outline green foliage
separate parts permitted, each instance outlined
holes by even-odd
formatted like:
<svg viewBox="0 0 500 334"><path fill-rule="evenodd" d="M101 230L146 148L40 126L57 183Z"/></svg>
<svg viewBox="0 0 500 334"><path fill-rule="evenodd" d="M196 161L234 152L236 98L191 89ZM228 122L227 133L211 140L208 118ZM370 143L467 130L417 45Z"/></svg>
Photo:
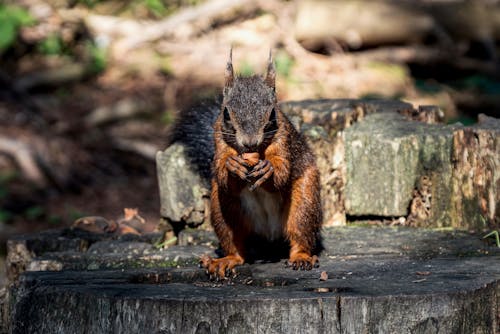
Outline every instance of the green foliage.
<svg viewBox="0 0 500 334"><path fill-rule="evenodd" d="M55 215L50 215L48 218L48 222L53 225L57 225L61 224L63 220L61 216Z"/></svg>
<svg viewBox="0 0 500 334"><path fill-rule="evenodd" d="M97 4L103 0L77 0L77 2L81 4L86 6L87 7L92 8Z"/></svg>
<svg viewBox="0 0 500 334"><path fill-rule="evenodd" d="M4 50L11 46L11 45L14 41L17 34L17 30L15 25L11 23L13 22L3 21L0 17L0 50Z"/></svg>
<svg viewBox="0 0 500 334"><path fill-rule="evenodd" d="M1 223L5 223L12 219L13 216L9 211L0 209L0 221Z"/></svg>
<svg viewBox="0 0 500 334"><path fill-rule="evenodd" d="M384 99L384 96L378 93L368 93L361 95L359 98L363 100Z"/></svg>
<svg viewBox="0 0 500 334"><path fill-rule="evenodd" d="M0 200L6 197L8 193L7 187L4 185L0 184Z"/></svg>
<svg viewBox="0 0 500 334"><path fill-rule="evenodd" d="M90 68L91 72L95 73L99 73L105 70L108 62L108 57L106 49L98 46L94 43L89 42L87 45L87 51L90 57Z"/></svg>
<svg viewBox="0 0 500 334"><path fill-rule="evenodd" d="M38 47L39 52L46 55L59 55L63 53L63 43L60 37L61 36L55 35L57 34L52 34L48 36L48 37L41 41Z"/></svg>
<svg viewBox="0 0 500 334"><path fill-rule="evenodd" d="M256 73L255 72L251 64L246 60L244 60L241 64L238 71L242 76L247 77L252 75Z"/></svg>
<svg viewBox="0 0 500 334"><path fill-rule="evenodd" d="M408 75L407 71L403 65L387 63L388 62L375 61L371 61L365 66L370 70L379 72L395 80L404 80Z"/></svg>
<svg viewBox="0 0 500 334"><path fill-rule="evenodd" d="M174 0L176 1L168 0L135 0L135 5L137 6L146 8L148 12L157 18L165 17L174 13L178 10L184 7L197 5L202 1L198 0Z"/></svg>
<svg viewBox="0 0 500 334"><path fill-rule="evenodd" d="M161 116L161 122L166 125L170 125L173 121L174 117L173 116L174 112L170 110L166 110Z"/></svg>
<svg viewBox="0 0 500 334"><path fill-rule="evenodd" d="M29 208L24 212L26 219L31 220L35 220L40 218L44 216L45 214L43 207L37 205Z"/></svg>
<svg viewBox="0 0 500 334"><path fill-rule="evenodd" d="M426 93L433 94L438 93L443 90L443 88L439 83L427 80L417 79L415 81L415 87L420 91L424 93Z"/></svg>
<svg viewBox="0 0 500 334"><path fill-rule="evenodd" d="M12 181L19 177L19 173L16 171L8 171L6 172L1 172L0 175L0 184L4 184Z"/></svg>
<svg viewBox="0 0 500 334"><path fill-rule="evenodd" d="M162 17L163 16L167 13L167 9L161 0L144 0L145 5L152 14L158 17Z"/></svg>
<svg viewBox="0 0 500 334"><path fill-rule="evenodd" d="M483 235L483 239L487 238L492 237L494 238L497 246L498 247L500 248L500 239L499 232L495 230L492 231L484 236Z"/></svg>
<svg viewBox="0 0 500 334"><path fill-rule="evenodd" d="M7 172L1 172L0 175L0 207L1 205L1 200L5 198L9 195L9 183L18 177L18 173L14 171L11 171ZM7 222L12 219L14 215L9 211L4 209L0 209L0 222L4 223Z"/></svg>
<svg viewBox="0 0 500 334"><path fill-rule="evenodd" d="M24 9L20 7L16 6L12 6L0 5L0 53L5 50L12 46L12 45L16 40L19 28L33 24L35 21L29 13Z"/></svg>
<svg viewBox="0 0 500 334"><path fill-rule="evenodd" d="M275 59L276 71L278 75L283 77L285 78L289 78L291 73L291 70L295 63L294 61L287 53L283 52L280 52L276 55Z"/></svg>
<svg viewBox="0 0 500 334"><path fill-rule="evenodd" d="M72 207L71 207L67 209L69 218L72 222L80 218L87 216L88 215Z"/></svg>
<svg viewBox="0 0 500 334"><path fill-rule="evenodd" d="M71 92L69 88L65 86L63 87L58 87L55 92L54 94L59 98L63 99L71 96Z"/></svg>
<svg viewBox="0 0 500 334"><path fill-rule="evenodd" d="M447 82L446 84L456 89L475 90L487 94L500 94L500 81L490 78L484 75L472 75L467 77ZM426 93L434 94L443 91L443 85L435 81L430 80L416 79L415 84L416 88L420 91Z"/></svg>
<svg viewBox="0 0 500 334"><path fill-rule="evenodd" d="M458 122L466 126L472 125L476 123L476 121L474 118L466 116L460 116L462 117L454 118L450 119L447 123L449 124L453 124Z"/></svg>
<svg viewBox="0 0 500 334"><path fill-rule="evenodd" d="M160 69L160 72L165 75L171 75L175 72L174 71L172 64L171 57L168 56L164 56L160 57L159 55L158 60L159 65Z"/></svg>
<svg viewBox="0 0 500 334"><path fill-rule="evenodd" d="M473 75L468 77L467 77L453 83L452 85L459 88L472 89L478 90L484 93L489 94L500 94L500 82L487 77L483 75Z"/></svg>
<svg viewBox="0 0 500 334"><path fill-rule="evenodd" d="M153 246L157 249L169 248L168 247L176 244L177 242L177 237L173 237L167 240L162 241L162 239L161 239L156 242L155 242Z"/></svg>

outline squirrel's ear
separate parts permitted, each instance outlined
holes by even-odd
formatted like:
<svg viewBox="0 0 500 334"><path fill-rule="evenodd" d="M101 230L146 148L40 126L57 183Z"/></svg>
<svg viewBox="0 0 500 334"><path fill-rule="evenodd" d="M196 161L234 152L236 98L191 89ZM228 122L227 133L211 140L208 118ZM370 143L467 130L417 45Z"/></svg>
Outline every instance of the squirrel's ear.
<svg viewBox="0 0 500 334"><path fill-rule="evenodd" d="M225 88L228 88L233 86L234 78L234 74L232 62L232 47L231 47L229 55L229 57L226 68L225 77Z"/></svg>
<svg viewBox="0 0 500 334"><path fill-rule="evenodd" d="M274 90L275 88L275 84L276 72L274 64L272 57L272 52L270 49L269 54L267 72L264 80L267 85Z"/></svg>

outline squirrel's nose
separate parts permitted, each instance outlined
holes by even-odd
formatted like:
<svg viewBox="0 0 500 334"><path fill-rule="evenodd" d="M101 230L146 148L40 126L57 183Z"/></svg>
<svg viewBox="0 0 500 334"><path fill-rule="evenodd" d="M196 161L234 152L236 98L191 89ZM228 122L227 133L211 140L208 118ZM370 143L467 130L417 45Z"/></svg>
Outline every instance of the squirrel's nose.
<svg viewBox="0 0 500 334"><path fill-rule="evenodd" d="M256 151L260 143L261 142L257 139L251 138L252 139L248 139L242 142L242 145L247 151L252 152Z"/></svg>
<svg viewBox="0 0 500 334"><path fill-rule="evenodd" d="M250 143L244 144L245 149L251 152L253 152L257 150L258 146L256 142L254 143Z"/></svg>

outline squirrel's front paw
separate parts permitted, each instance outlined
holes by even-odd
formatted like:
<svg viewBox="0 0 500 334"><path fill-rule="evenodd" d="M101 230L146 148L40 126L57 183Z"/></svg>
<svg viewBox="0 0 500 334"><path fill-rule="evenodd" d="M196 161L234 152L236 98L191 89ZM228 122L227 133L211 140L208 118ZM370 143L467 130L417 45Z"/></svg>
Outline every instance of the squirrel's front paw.
<svg viewBox="0 0 500 334"><path fill-rule="evenodd" d="M227 158L226 163L226 167L229 172L243 180L248 181L247 176L249 164L241 157L239 156L231 156Z"/></svg>
<svg viewBox="0 0 500 334"><path fill-rule="evenodd" d="M274 168L269 160L260 160L258 164L253 167L252 172L247 175L247 177L251 180L256 180L250 188L251 192L252 191L263 184L266 181L273 175Z"/></svg>
<svg viewBox="0 0 500 334"><path fill-rule="evenodd" d="M297 253L295 254L290 256L290 258L286 263L286 267L290 267L294 270L310 270L314 267L319 267L319 261L317 256L315 255L311 256L305 253Z"/></svg>
<svg viewBox="0 0 500 334"><path fill-rule="evenodd" d="M225 257L218 259L214 259L207 255L205 255L200 258L200 266L206 268L207 272L211 277L215 277L218 279L222 279L230 275L234 268L235 267L244 263L244 259L238 255L229 255Z"/></svg>

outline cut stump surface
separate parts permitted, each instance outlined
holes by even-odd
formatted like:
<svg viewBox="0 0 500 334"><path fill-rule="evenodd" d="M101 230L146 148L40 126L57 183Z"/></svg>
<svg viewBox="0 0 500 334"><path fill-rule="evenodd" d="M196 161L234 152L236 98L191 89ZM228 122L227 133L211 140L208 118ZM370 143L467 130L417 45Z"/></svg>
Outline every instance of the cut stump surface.
<svg viewBox="0 0 500 334"><path fill-rule="evenodd" d="M2 330L17 333L71 333L75 332L96 333L249 333L253 332L290 333L493 333L498 330L498 307L500 291L500 249L487 243L478 236L460 232L444 232L403 228L344 227L327 229L324 233L325 250L320 259L321 267L310 271L294 271L279 263L246 264L238 268L236 278L222 282L210 281L203 270L195 265L200 255L214 250L207 246L174 246L165 250L157 250L146 241L133 237L126 240L103 240L57 231L36 235L21 236L9 242L9 252L20 252L17 257L10 253L8 266L13 282L4 297L1 314L9 320L10 325ZM329 279L319 280L323 270Z"/></svg>

